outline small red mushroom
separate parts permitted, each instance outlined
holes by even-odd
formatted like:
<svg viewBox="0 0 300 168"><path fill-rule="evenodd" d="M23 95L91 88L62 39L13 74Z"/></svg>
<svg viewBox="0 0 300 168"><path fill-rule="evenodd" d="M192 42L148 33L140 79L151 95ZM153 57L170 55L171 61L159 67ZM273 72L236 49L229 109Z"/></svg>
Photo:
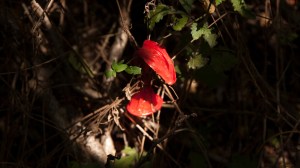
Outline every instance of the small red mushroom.
<svg viewBox="0 0 300 168"><path fill-rule="evenodd" d="M127 111L131 114L140 117L150 115L156 112L161 109L163 102L162 98L158 95L152 90L151 86L146 86L132 96L130 101L126 108L127 108Z"/></svg>
<svg viewBox="0 0 300 168"><path fill-rule="evenodd" d="M175 70L174 65L170 57L164 48L160 47L158 43L150 40L145 40L142 47L137 50L135 54L136 54L144 60L160 77L169 85L173 85L176 81L176 74Z"/></svg>

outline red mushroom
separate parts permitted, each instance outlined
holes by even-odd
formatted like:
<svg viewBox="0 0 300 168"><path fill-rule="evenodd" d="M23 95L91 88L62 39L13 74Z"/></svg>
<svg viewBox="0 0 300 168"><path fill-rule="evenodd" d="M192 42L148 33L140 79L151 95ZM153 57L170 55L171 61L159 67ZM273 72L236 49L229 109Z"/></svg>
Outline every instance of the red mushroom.
<svg viewBox="0 0 300 168"><path fill-rule="evenodd" d="M140 117L149 115L154 113L161 109L163 101L161 97L154 92L150 86L147 86L143 88L138 92L132 96L130 101L126 108L130 114Z"/></svg>
<svg viewBox="0 0 300 168"><path fill-rule="evenodd" d="M164 48L160 47L159 44L153 41L149 40L145 40L143 44L142 48L138 49L135 54L136 54L140 57L150 66L167 84L172 85L176 82L176 74L175 70L174 65L170 57Z"/></svg>

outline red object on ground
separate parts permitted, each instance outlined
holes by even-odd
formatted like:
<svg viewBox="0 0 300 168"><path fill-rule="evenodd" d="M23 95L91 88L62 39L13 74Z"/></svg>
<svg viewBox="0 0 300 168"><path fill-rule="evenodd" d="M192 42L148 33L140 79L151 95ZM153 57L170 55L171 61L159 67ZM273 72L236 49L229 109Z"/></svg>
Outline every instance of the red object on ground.
<svg viewBox="0 0 300 168"><path fill-rule="evenodd" d="M139 92L133 95L128 105L127 104L127 109L130 114L140 117L149 115L154 113L161 109L163 101L161 97L154 92L150 86L145 86L147 87L142 88Z"/></svg>
<svg viewBox="0 0 300 168"><path fill-rule="evenodd" d="M143 44L142 48L138 49L135 54L136 54L144 60L168 85L173 85L176 81L176 74L175 70L174 65L170 57L164 48L160 47L158 43L150 40L145 40Z"/></svg>

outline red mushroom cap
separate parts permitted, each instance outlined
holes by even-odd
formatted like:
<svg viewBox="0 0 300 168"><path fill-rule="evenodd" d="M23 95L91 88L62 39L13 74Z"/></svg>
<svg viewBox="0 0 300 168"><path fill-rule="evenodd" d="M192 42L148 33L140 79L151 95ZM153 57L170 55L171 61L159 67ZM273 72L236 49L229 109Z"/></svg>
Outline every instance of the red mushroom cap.
<svg viewBox="0 0 300 168"><path fill-rule="evenodd" d="M139 56L154 70L167 84L171 85L175 83L176 81L176 74L173 62L168 54L165 49L159 46L159 44L153 41L149 40L145 40L142 47L135 52Z"/></svg>
<svg viewBox="0 0 300 168"><path fill-rule="evenodd" d="M145 86L147 87L143 88L137 93L133 95L129 103L126 108L130 114L140 117L145 116L152 114L161 109L163 101L161 97L154 92L150 86Z"/></svg>

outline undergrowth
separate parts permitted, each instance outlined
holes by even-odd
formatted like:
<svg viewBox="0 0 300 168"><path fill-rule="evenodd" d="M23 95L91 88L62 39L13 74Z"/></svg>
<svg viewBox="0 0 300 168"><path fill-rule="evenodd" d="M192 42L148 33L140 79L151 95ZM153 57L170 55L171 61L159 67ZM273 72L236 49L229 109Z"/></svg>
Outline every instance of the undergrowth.
<svg viewBox="0 0 300 168"><path fill-rule="evenodd" d="M290 0L282 1L269 0L263 1L223 0L210 1L206 0L152 1L83 1L69 2L64 0L56 1L36 0L20 2L13 0L8 1L2 0L0 4L0 34L1 38L0 55L0 90L1 96L0 111L0 167L67 167L71 168L106 167L207 167L212 168L267 167L300 167L299 108L299 35L299 2ZM144 86L141 76L145 71L133 54L147 38L157 42L168 52L174 63L177 79L175 85L169 86L152 70L151 88L162 97L164 102L160 110L148 116L136 117L127 112L126 106L134 94Z"/></svg>

